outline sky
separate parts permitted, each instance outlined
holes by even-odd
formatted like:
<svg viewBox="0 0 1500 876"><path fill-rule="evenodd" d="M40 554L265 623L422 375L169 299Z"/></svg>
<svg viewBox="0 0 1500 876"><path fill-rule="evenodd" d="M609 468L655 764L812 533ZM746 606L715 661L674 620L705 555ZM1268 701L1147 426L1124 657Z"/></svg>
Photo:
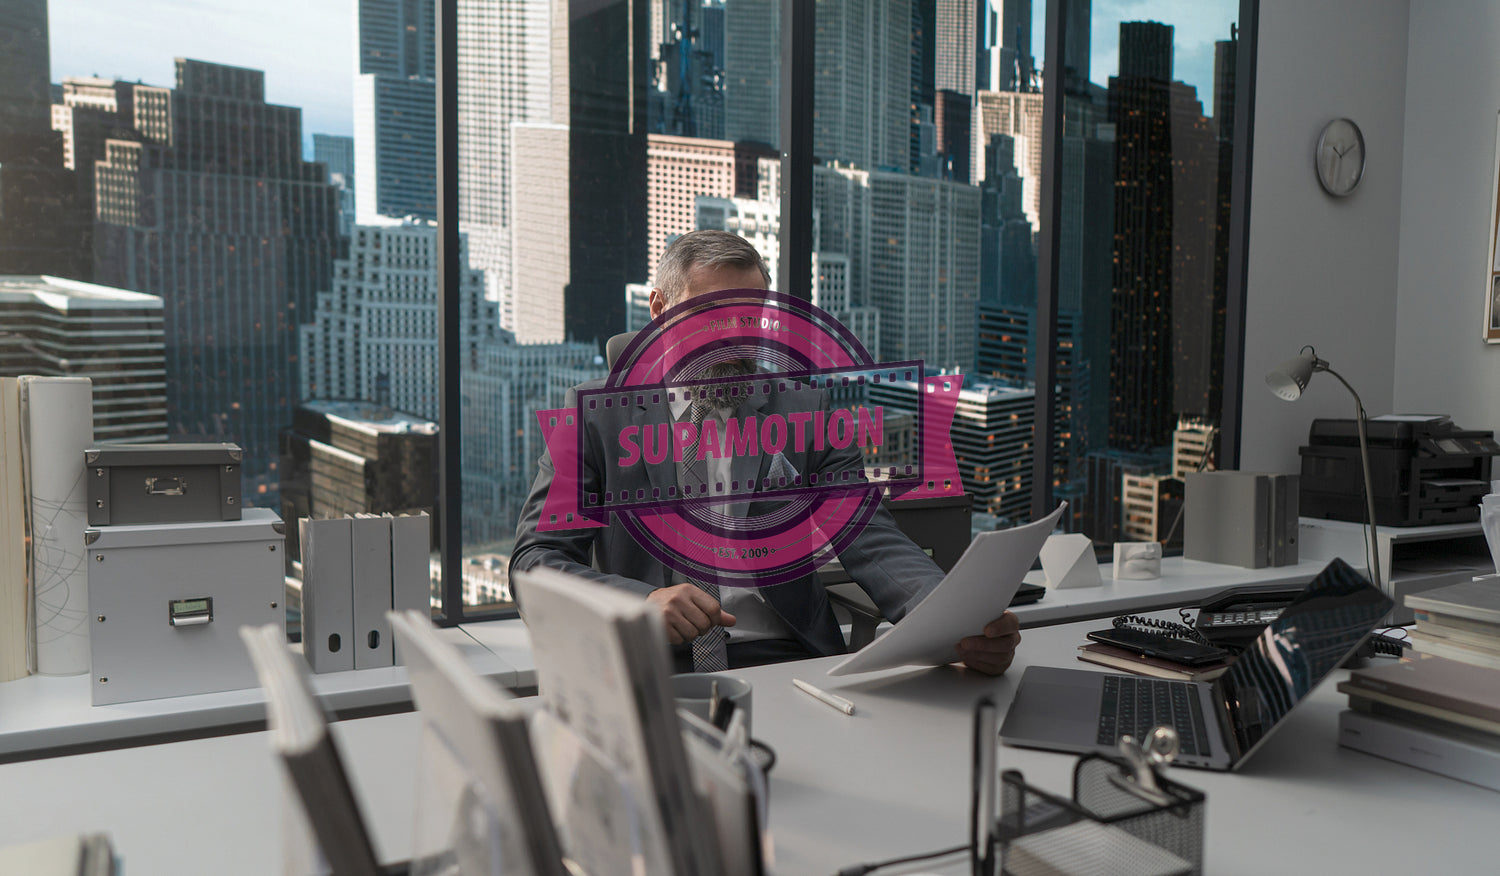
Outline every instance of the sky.
<svg viewBox="0 0 1500 876"><path fill-rule="evenodd" d="M352 87L355 46L355 0L134 0L49 0L52 78L55 83L69 75L95 75L170 86L174 79L173 58L184 57L265 70L268 101L302 108L304 140L309 144L311 133L352 134ZM1228 24L1237 14L1238 0L1094 0L1091 40L1091 78L1102 86L1116 69L1119 21L1154 20L1175 25L1174 71L1177 78L1196 86L1206 111L1211 113L1214 42L1228 38ZM1034 0L1033 48L1040 57L1044 44L1045 0Z"/></svg>

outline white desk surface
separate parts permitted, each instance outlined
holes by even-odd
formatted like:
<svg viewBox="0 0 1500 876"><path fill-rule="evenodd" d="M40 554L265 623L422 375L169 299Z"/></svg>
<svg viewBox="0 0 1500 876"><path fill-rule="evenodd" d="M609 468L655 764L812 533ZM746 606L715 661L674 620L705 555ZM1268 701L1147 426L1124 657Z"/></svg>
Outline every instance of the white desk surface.
<svg viewBox="0 0 1500 876"><path fill-rule="evenodd" d="M230 726L265 720L264 699L259 688L245 689L92 707L90 674L62 677L32 676L0 684L0 759L46 749L129 740L133 738ZM341 710L411 702L405 667L393 667L313 675L313 687L327 710ZM509 688L516 684L516 673L508 664L457 628L444 631L449 640L460 646L478 672Z"/></svg>
<svg viewBox="0 0 1500 876"><path fill-rule="evenodd" d="M999 680L954 668L889 672L856 679L830 679L821 674L836 658L742 670L754 684L753 734L777 749L778 763L771 775L771 821L779 874L827 874L849 864L962 844L967 838L971 702L987 693L1006 709L1025 665L1091 666L1074 660L1074 649L1092 622L1027 631L1018 664ZM1238 775L1176 770L1173 778L1207 793L1206 873L1491 872L1500 856L1500 832L1491 827L1500 802L1494 792L1336 746L1336 718L1345 701L1329 679ZM262 874L280 872L280 779L263 732L0 765L0 846L83 830L108 830L130 874ZM338 722L333 726L382 858L396 861L409 851L419 714L410 713ZM999 767L1020 769L1031 783L1066 795L1073 756L1001 747ZM855 701L857 714L846 716L791 687L791 677L801 677ZM967 872L962 862L927 869L956 874Z"/></svg>
<svg viewBox="0 0 1500 876"><path fill-rule="evenodd" d="M1162 560L1162 577L1148 580L1114 580L1109 565L1101 566L1102 586L1059 590L1049 587L1042 601L1013 609L1024 629L1085 619L1153 611L1181 605L1194 605L1232 587L1278 588L1304 585L1326 566L1327 560L1306 560L1296 565L1258 569L1212 564L1175 557ZM531 655L529 634L521 621L502 620L460 625L463 630L517 671L516 687L536 687L535 663ZM1037 570L1025 576L1028 583L1045 584L1045 574Z"/></svg>

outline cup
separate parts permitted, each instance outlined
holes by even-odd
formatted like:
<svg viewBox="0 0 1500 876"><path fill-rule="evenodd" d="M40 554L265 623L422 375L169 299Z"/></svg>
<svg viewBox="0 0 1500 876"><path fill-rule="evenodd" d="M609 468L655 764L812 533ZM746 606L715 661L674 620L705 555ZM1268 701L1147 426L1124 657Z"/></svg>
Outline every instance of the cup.
<svg viewBox="0 0 1500 876"><path fill-rule="evenodd" d="M678 708L687 710L706 721L710 720L714 684L717 683L718 695L733 703L736 712L744 712L747 733L750 729L752 685L747 680L738 677L711 673L683 673L672 676L672 692Z"/></svg>

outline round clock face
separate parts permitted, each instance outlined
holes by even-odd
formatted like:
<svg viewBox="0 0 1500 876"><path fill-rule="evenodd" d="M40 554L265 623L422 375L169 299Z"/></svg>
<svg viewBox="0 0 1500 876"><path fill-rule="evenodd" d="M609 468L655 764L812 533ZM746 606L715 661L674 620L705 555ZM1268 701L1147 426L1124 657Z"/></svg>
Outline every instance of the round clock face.
<svg viewBox="0 0 1500 876"><path fill-rule="evenodd" d="M1352 192L1362 179L1365 163L1365 145L1360 128L1349 119L1340 118L1329 122L1320 135L1315 152L1315 167L1320 184L1330 195L1345 196Z"/></svg>

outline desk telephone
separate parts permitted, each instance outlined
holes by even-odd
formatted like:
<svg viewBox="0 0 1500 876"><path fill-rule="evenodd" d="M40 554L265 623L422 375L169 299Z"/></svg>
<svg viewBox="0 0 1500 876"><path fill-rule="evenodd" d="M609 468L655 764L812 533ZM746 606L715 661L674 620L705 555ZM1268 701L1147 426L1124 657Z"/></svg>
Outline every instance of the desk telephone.
<svg viewBox="0 0 1500 876"><path fill-rule="evenodd" d="M1191 620L1188 609L1181 610L1183 622L1179 623L1135 616L1123 616L1113 619L1113 629L1089 634L1089 638L1149 656L1156 656L1190 665L1201 665L1223 659L1247 644L1301 592L1302 588L1277 590L1230 591L1204 604Z"/></svg>

